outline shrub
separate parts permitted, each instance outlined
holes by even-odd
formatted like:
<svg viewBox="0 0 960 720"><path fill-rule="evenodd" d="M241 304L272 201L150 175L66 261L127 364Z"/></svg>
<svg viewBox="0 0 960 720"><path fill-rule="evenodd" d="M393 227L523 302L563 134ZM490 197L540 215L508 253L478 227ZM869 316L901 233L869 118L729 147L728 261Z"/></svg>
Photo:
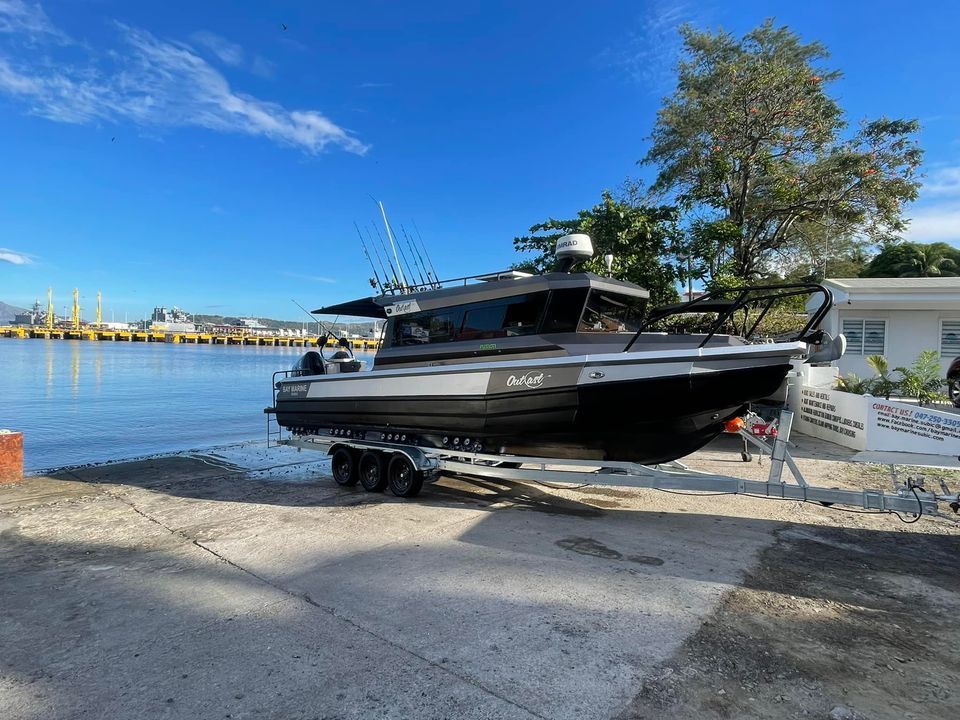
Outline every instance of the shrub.
<svg viewBox="0 0 960 720"><path fill-rule="evenodd" d="M916 398L920 405L946 401L947 397L942 390L945 380L942 378L938 352L934 350L925 350L919 355L910 368L900 367L894 369L902 375L897 385L901 394L906 397Z"/></svg>

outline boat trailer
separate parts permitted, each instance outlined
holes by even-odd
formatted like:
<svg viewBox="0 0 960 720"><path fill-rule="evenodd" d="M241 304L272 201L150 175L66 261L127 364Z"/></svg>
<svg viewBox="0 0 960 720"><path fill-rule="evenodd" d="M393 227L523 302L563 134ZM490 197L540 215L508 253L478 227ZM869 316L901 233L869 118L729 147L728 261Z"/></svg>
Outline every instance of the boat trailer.
<svg viewBox="0 0 960 720"><path fill-rule="evenodd" d="M741 425L735 432L744 439L743 460L753 457L747 451L748 444L770 457L767 481L753 480L695 470L678 461L652 466L620 461L578 460L477 453L461 447L435 448L405 443L406 435L333 429L322 435L285 434L282 428L273 428L273 413L267 408L267 447L282 446L331 454L334 480L344 486L360 482L367 491L382 491L389 487L394 494L404 498L417 495L425 482L432 482L445 474L523 482L576 489L588 485L619 486L700 493L731 494L814 503L897 515L906 522L913 522L923 516L938 516L952 519L960 510L960 493L950 491L943 479L938 479L939 491L925 487L926 477L910 475L901 481L892 466L892 490L828 488L807 483L789 450L793 413L783 409L773 435L757 435ZM915 516L907 521L900 513Z"/></svg>

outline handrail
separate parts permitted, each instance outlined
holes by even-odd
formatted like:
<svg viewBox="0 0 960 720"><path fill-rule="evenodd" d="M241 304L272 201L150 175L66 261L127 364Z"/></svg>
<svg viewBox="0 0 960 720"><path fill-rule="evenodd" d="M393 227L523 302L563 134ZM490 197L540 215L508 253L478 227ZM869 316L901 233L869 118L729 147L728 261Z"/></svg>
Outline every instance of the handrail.
<svg viewBox="0 0 960 720"><path fill-rule="evenodd" d="M622 352L628 352L639 338L653 323L674 315L716 311L719 315L698 347L703 348L738 311L756 305L762 306L759 315L748 328L745 313L743 339L749 340L759 327L761 321L778 300L804 295L822 294L823 301L800 331L792 339L796 341L805 341L812 338L811 331L819 325L833 305L832 292L821 284L785 284L724 289L707 293L684 303L652 309ZM726 303L722 310L706 309L710 301L724 300L734 292L736 297Z"/></svg>

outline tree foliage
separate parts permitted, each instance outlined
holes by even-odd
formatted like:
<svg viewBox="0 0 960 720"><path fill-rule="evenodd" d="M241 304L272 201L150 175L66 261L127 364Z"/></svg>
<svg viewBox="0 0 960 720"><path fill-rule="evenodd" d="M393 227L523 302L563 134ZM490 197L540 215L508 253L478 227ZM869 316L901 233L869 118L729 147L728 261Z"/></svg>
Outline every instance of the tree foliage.
<svg viewBox="0 0 960 720"><path fill-rule="evenodd" d="M630 199L615 199L610 192L604 191L601 202L591 208L579 211L576 218L565 220L549 219L530 227L529 235L514 238L514 247L518 252L534 253L533 257L514 266L518 269L539 273L552 271L556 263L554 251L557 239L570 233L586 233L591 237L595 253L594 258L580 266L584 270L606 276L603 255L613 253L613 277L635 283L650 291L652 305L676 301L678 296L675 286L678 277L676 268L664 259L670 250L681 242L683 234L678 225L678 214L675 208L667 206L651 207L637 204Z"/></svg>
<svg viewBox="0 0 960 720"><path fill-rule="evenodd" d="M816 224L827 223L843 236L865 236L875 241L903 230L902 205L916 198L919 185L915 176L922 154L912 135L919 129L916 121L884 118L863 123L854 134L843 137L846 125L841 107L824 89L841 75L822 66L828 51L819 43L804 43L791 30L768 21L740 39L726 32L700 32L687 25L681 29L685 53L678 67L678 86L659 111L649 152L641 162L658 166L658 175L652 190L659 194L673 193L682 208L697 211L700 218L691 225L690 247L702 260L698 270L709 279L725 273L751 282L769 271L772 260L799 245Z"/></svg>
<svg viewBox="0 0 960 720"><path fill-rule="evenodd" d="M860 277L935 277L960 275L960 250L942 242L927 244L906 242L886 246L861 273Z"/></svg>

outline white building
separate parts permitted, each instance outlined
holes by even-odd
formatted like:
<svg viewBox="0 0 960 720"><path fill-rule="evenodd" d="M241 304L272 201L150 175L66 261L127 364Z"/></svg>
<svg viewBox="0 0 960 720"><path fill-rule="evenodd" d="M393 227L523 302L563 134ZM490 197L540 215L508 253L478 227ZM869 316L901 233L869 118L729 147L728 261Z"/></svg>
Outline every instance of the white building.
<svg viewBox="0 0 960 720"><path fill-rule="evenodd" d="M960 277L945 278L849 278L827 279L823 284L833 292L834 304L820 327L834 337L841 332L847 337L847 349L844 357L835 362L842 376L853 372L862 377L872 376L873 372L866 363L866 357L875 354L885 355L891 367L911 365L921 351L930 349L938 351L944 371L954 357L960 356ZM820 296L813 296L807 308L810 312L819 305Z"/></svg>

